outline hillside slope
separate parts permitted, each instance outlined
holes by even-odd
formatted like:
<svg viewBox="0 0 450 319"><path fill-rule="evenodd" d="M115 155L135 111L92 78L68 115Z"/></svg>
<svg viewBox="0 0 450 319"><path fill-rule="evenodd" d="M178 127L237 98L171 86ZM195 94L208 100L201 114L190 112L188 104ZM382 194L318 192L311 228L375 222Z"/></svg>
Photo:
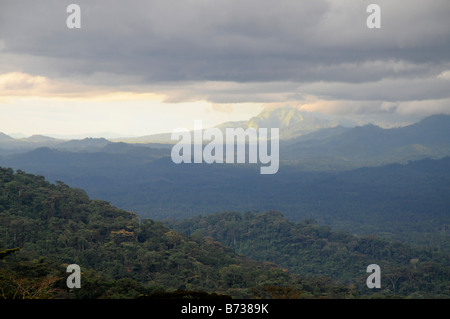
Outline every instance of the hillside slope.
<svg viewBox="0 0 450 319"><path fill-rule="evenodd" d="M344 280L349 284L357 282L356 278L364 276L368 264L377 264L382 268L383 287L382 294L397 294L405 296L422 296L439 295L446 298L450 297L448 286L450 282L450 254L438 250L414 248L406 244L385 240L375 236L356 236L346 232L333 232L328 227L318 225L314 220L305 220L298 223L289 222L280 212L272 211L258 214L220 213L204 216L199 216L181 221L173 221L168 224L181 233L211 236L242 254L258 260L274 262L298 274L310 276L325 276Z"/></svg>
<svg viewBox="0 0 450 319"><path fill-rule="evenodd" d="M279 213L247 214L227 213L198 217L173 224L182 234L152 220L140 220L136 214L118 209L103 201L89 199L84 191L71 188L61 182L50 184L41 176L0 168L0 275L1 297L49 298L133 298L145 296L150 298L179 289L243 298L258 297L308 298L427 297L450 298L447 289L449 282L449 254L437 250L419 249L374 237L358 237L342 232L335 232L310 220L294 223L287 220ZM365 285L367 263L379 263L383 270L384 290L370 291ZM77 263L83 270L82 289L69 291L65 285L65 266Z"/></svg>
<svg viewBox="0 0 450 319"><path fill-rule="evenodd" d="M27 174L22 171L15 173L10 169L0 168L0 251L6 251L2 254L0 277L1 297L12 298L19 295L23 297L94 298L134 298L157 291L171 292L176 289L193 290L224 294L236 297L253 297L252 288L260 288L269 285L281 285L302 288L301 278L290 274L274 264L262 264L238 255L228 248L211 238L187 237L171 230L162 224L151 220L140 221L136 214L120 210L103 201L89 199L84 191L70 188L63 183L50 184L41 176ZM66 264L78 264L83 272L83 288L70 291L65 286L64 272ZM21 249L11 256L6 256L15 246Z"/></svg>

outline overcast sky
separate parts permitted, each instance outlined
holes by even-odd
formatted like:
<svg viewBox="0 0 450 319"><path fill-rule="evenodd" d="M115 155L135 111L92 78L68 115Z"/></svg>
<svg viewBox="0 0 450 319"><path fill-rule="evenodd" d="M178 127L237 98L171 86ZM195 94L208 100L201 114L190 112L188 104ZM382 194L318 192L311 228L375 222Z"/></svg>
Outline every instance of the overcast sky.
<svg viewBox="0 0 450 319"><path fill-rule="evenodd" d="M450 0L370 0L133 0L127 1L105 0L44 0L38 1L0 0L0 132L32 134L64 134L112 132L128 135L141 135L170 131L178 127L192 127L194 119L201 119L208 126L231 120L247 119L267 107L293 106L306 110L342 114L375 114L419 116L450 112ZM81 29L68 29L66 7L73 2L81 7ZM371 2L381 7L381 29L369 29L365 23L369 14L365 10Z"/></svg>

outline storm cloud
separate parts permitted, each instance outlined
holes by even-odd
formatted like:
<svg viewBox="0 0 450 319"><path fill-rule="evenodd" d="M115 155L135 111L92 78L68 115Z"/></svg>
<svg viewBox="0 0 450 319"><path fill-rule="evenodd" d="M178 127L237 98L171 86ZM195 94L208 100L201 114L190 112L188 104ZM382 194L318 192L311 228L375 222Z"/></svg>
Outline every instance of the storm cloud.
<svg viewBox="0 0 450 319"><path fill-rule="evenodd" d="M368 5L374 1L290 0L213 0L169 1L165 0L99 1L38 1L2 0L0 4L0 74L19 71L30 75L94 86L125 87L130 90L165 94L168 101L189 101L200 99L216 103L258 102L283 104L293 100L303 104L313 98L331 101L377 102L379 112L392 112L398 110L400 104L428 101L439 106L429 107L434 111L448 112L450 93L450 5L448 0L376 1L381 9L381 29L369 29L366 24ZM81 6L81 29L67 29L67 6L74 2Z"/></svg>

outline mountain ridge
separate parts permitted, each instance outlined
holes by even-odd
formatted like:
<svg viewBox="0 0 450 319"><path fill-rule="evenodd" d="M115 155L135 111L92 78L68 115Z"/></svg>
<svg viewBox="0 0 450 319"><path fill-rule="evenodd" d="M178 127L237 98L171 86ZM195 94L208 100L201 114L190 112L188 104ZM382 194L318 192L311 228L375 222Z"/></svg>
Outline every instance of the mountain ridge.
<svg viewBox="0 0 450 319"><path fill-rule="evenodd" d="M221 123L215 126L223 131L227 128L235 128L240 127L244 129L250 128L280 128L280 140L287 140L302 136L319 130L338 126L349 127L354 127L367 122L376 121L368 119L366 120L360 118L356 119L342 115L330 115L318 112L312 112L306 111L293 107L279 107L272 109L265 109L255 116L247 120L231 121ZM138 137L128 138L110 139L114 142L139 143L159 143L174 144L175 142L171 140L171 132L148 135ZM404 120L401 125L406 125ZM411 123L408 119L407 123Z"/></svg>
<svg viewBox="0 0 450 319"><path fill-rule="evenodd" d="M351 128L338 127L329 129L332 134L323 134L322 138L313 138L315 134L321 133L321 131L309 134L312 136L309 140L302 137L289 140L281 150L284 159L301 159L307 157L314 157L323 156L331 158L351 158L374 163L404 162L428 157L439 158L450 155L450 116L441 114L427 117L420 121L406 126L395 128L382 128L373 124L368 124Z"/></svg>
<svg viewBox="0 0 450 319"><path fill-rule="evenodd" d="M328 115L316 112L311 112L301 111L296 108L290 107L282 107L273 109L265 109L257 115L252 117L248 120L229 122L225 122L215 126L223 131L227 128L234 128L241 127L245 129L250 128L280 128L280 140L286 143L293 144L297 138L300 140L307 135L314 136L315 133L332 128L342 127L345 128L355 128L359 126L358 122L350 118ZM37 147L44 147L69 148L72 143L74 149L92 148L92 145L74 146L77 144L87 143L94 144L93 141L98 141L105 140L111 142L122 142L130 144L135 144L174 145L177 141L171 140L171 133L166 133L162 133L129 138L104 138L98 137L94 138L86 137L82 139L59 139L42 135L36 135L26 138L14 138L3 133L0 133L0 150L8 154L15 153L15 150L22 152ZM423 119L412 124L420 123L423 120L429 118L428 122L445 115L434 115ZM94 147L99 147L100 142ZM427 121L423 124L427 126Z"/></svg>

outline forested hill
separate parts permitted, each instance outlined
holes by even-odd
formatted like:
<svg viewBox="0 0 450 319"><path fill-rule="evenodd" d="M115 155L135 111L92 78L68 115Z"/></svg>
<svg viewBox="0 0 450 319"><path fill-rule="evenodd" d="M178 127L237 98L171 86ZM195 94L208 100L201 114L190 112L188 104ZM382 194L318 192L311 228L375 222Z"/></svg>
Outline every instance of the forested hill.
<svg viewBox="0 0 450 319"><path fill-rule="evenodd" d="M356 278L364 274L368 264L379 264L382 270L384 293L390 293L413 297L439 296L450 297L448 289L450 282L450 255L438 250L414 248L403 243L390 241L373 236L365 236L359 237L346 232L332 232L328 226L321 226L311 219L296 223L289 221L279 212L273 211L264 213L247 213L243 214L227 212L195 217L181 221L172 221L167 223L176 230L188 235L205 236L212 236L225 245L233 248L236 252L257 260L274 262L297 274L312 276L325 276L340 279L353 284Z"/></svg>
<svg viewBox="0 0 450 319"><path fill-rule="evenodd" d="M450 275L448 254L434 250L421 250L373 237L356 237L347 233L334 232L309 220L297 224L287 221L280 213L248 214L226 213L195 218L171 225L187 234L181 233L153 220L140 220L136 214L118 209L101 200L91 200L83 190L71 188L62 182L51 184L44 177L10 169L0 169L0 298L131 298L144 297L149 298L177 294L175 290L199 296L226 296L246 298L260 297L307 298L426 297L450 297L448 290ZM383 288L372 292L366 285L366 267L372 263L379 263L382 268ZM67 264L78 264L82 270L82 288L69 290L65 284Z"/></svg>
<svg viewBox="0 0 450 319"><path fill-rule="evenodd" d="M294 275L272 263L255 262L237 254L211 237L181 235L158 222L147 220L140 221L137 215L114 207L104 201L90 200L83 190L71 188L61 182L52 185L42 177L0 167L0 298L127 298L181 295L210 297L225 296L248 298L258 296L313 297L340 297L357 296L355 290L341 285L331 279L304 277ZM66 285L66 268L68 264L78 264L82 271L82 288L69 290Z"/></svg>

